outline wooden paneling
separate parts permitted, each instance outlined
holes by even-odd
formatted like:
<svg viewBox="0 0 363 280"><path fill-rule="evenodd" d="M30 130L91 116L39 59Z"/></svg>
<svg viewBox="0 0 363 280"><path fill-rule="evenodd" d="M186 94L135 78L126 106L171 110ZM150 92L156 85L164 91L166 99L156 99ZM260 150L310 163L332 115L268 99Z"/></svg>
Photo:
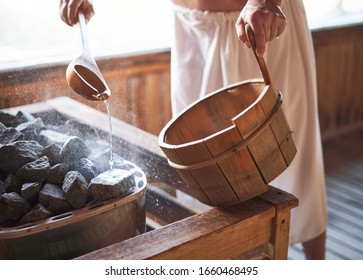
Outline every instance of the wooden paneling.
<svg viewBox="0 0 363 280"><path fill-rule="evenodd" d="M347 132L363 127L363 69L362 65L363 59L363 25L357 25L325 30L314 30L313 37L316 58L318 85L318 99L320 119L322 134L324 139L332 138Z"/></svg>
<svg viewBox="0 0 363 280"><path fill-rule="evenodd" d="M112 92L110 99L112 116L120 119L154 134L158 134L162 126L171 118L170 93L170 50L161 50L154 52L144 53L96 59L99 67ZM106 106L101 102L92 102L76 95L68 86L65 77L65 73L68 62L45 65L38 65L31 67L18 68L0 72L0 109L23 105L41 101L60 96L67 96L106 113Z"/></svg>

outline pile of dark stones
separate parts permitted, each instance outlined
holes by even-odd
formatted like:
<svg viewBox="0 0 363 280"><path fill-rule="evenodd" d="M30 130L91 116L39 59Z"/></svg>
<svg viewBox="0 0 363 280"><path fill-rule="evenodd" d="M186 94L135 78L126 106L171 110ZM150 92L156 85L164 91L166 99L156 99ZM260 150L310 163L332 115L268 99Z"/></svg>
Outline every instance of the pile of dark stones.
<svg viewBox="0 0 363 280"><path fill-rule="evenodd" d="M96 201L103 201L111 198L124 196L132 193L135 187L135 173L129 163L119 156L115 155L113 157L115 163L114 168L110 170L109 160L110 158L105 141L98 141L97 131L86 125L57 116L57 120L47 123L44 117L20 111L15 115L0 111L0 226L9 227L27 224L81 208ZM94 139L99 142L90 142L89 139Z"/></svg>

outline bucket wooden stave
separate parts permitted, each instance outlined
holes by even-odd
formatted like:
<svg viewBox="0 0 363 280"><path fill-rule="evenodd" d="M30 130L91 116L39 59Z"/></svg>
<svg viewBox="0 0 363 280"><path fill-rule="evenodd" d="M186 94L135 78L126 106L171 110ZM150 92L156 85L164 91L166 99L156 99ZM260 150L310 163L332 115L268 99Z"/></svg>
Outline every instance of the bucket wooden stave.
<svg viewBox="0 0 363 280"><path fill-rule="evenodd" d="M159 145L167 157L171 166L175 167L187 186L184 191L206 204L214 206L221 206L237 204L267 191L267 184L281 174L290 164L296 154L296 150L288 123L281 106L283 96L271 84L267 68L262 58L256 57L264 78L245 81L214 92L190 105L181 114L166 125L159 135Z"/></svg>

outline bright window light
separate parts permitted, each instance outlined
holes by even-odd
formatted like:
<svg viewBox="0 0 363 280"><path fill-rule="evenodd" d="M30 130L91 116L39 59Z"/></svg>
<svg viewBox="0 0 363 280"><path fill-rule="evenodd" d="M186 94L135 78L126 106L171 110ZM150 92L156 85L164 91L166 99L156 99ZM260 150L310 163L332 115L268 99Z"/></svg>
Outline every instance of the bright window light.
<svg viewBox="0 0 363 280"><path fill-rule="evenodd" d="M63 23L58 14L58 6L59 0L0 0L0 69L12 67L59 61L70 60L79 55L81 48L80 34L78 26L70 27ZM96 14L87 27L88 35L92 51L95 56L100 56L141 51L169 47L172 33L170 13L170 0L134 0L130 1L118 0L94 0ZM304 0L310 27L315 28L345 24L349 22L363 22L363 0Z"/></svg>

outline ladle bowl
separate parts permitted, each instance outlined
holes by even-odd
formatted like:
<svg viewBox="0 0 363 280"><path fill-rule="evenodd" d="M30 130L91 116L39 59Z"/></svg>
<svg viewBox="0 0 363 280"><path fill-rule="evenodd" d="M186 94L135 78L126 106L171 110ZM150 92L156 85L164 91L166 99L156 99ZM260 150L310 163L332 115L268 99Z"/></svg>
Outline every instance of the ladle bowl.
<svg viewBox="0 0 363 280"><path fill-rule="evenodd" d="M84 16L81 12L78 16L79 18L79 24L81 33L82 41L83 48L81 56L72 61L68 66L66 72L66 79L68 84L76 93L85 98L92 101L103 101L109 98L111 94L107 84L102 75L92 55L90 50L86 33L85 29L86 25Z"/></svg>

